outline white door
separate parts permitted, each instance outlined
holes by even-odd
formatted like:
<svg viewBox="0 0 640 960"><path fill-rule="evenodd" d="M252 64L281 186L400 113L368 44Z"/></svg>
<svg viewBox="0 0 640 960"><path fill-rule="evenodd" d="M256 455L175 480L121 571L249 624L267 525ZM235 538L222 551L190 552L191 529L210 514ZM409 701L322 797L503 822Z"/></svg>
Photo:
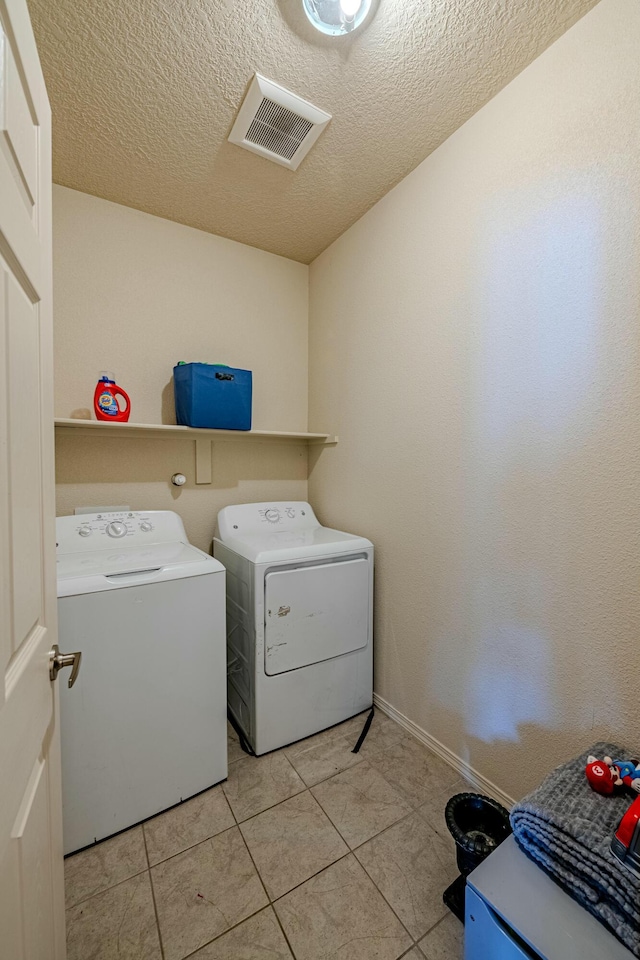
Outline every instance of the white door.
<svg viewBox="0 0 640 960"><path fill-rule="evenodd" d="M366 557L336 562L268 572L265 579L265 673L275 675L333 658L365 647L368 641L369 595L370 566Z"/></svg>
<svg viewBox="0 0 640 960"><path fill-rule="evenodd" d="M59 741L54 684L50 683L48 653L56 638L56 617L52 383L50 111L25 0L0 0L0 390L0 850L0 956L9 960L61 960L65 956Z"/></svg>

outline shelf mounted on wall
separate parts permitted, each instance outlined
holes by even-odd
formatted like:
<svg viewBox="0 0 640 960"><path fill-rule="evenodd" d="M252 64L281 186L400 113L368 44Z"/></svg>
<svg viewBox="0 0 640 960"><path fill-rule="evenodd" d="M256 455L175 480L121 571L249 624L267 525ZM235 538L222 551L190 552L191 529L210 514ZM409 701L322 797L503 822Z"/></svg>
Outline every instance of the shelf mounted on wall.
<svg viewBox="0 0 640 960"><path fill-rule="evenodd" d="M193 439L196 445L196 483L201 484L212 483L212 441L290 442L311 445L336 445L339 437L321 433L278 431L235 431L231 430L194 428L177 425L155 424L143 424L64 418L55 420L56 431L62 435L116 437L164 439Z"/></svg>

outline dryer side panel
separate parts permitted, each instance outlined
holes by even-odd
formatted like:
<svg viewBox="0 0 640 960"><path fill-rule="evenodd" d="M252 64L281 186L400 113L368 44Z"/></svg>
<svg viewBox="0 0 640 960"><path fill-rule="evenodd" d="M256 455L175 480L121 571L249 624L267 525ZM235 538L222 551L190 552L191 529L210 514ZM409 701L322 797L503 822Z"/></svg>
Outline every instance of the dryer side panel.
<svg viewBox="0 0 640 960"><path fill-rule="evenodd" d="M255 734L255 683L254 679L256 647L256 637L254 625L253 581L254 565L215 539L214 544L214 555L226 568L226 613L228 696L228 708L251 743Z"/></svg>
<svg viewBox="0 0 640 960"><path fill-rule="evenodd" d="M370 565L367 558L359 557L339 562L269 571L265 578L265 634L264 659L266 675L272 676L331 659L366 647L368 640L369 614L369 579Z"/></svg>

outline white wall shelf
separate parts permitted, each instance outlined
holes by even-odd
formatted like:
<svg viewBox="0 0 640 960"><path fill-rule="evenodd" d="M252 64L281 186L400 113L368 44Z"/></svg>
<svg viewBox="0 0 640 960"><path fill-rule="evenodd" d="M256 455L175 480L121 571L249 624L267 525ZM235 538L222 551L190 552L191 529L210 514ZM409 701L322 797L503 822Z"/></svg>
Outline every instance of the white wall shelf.
<svg viewBox="0 0 640 960"><path fill-rule="evenodd" d="M62 435L114 437L125 438L174 439L187 439L196 441L196 483L211 483L211 467L212 441L290 442L314 445L337 444L338 437L322 433L253 430L245 431L193 428L177 425L155 424L144 424L63 418L55 420L56 432Z"/></svg>
<svg viewBox="0 0 640 960"><path fill-rule="evenodd" d="M160 439L207 439L275 441L290 440L296 442L304 442L328 444L337 443L337 437L322 433L251 430L247 431L195 428L177 425L155 424L144 424L77 419L55 419L56 428L63 431L72 430L75 436L85 432L93 434L97 431L101 433L124 437L146 437Z"/></svg>

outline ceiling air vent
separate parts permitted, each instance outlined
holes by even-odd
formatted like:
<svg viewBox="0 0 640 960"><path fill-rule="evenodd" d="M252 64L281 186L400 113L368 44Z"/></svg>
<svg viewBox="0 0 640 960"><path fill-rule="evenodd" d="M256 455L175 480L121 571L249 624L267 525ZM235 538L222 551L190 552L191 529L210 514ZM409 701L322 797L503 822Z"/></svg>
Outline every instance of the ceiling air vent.
<svg viewBox="0 0 640 960"><path fill-rule="evenodd" d="M331 118L328 114L277 84L256 73L228 139L232 142L279 164L295 170L314 144Z"/></svg>

